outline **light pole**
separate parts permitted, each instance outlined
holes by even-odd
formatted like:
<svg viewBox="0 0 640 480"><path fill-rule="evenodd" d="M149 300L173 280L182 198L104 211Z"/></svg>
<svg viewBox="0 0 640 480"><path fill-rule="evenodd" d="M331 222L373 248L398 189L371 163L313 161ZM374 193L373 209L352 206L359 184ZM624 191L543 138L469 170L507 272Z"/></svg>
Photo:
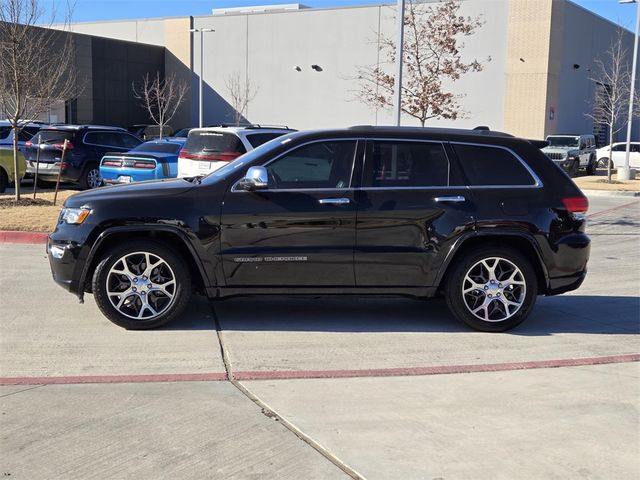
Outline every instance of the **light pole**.
<svg viewBox="0 0 640 480"><path fill-rule="evenodd" d="M397 15L396 61L396 70L394 88L394 114L393 121L395 126L400 126L401 122L401 112L402 82L403 60L404 21L405 0L398 0Z"/></svg>
<svg viewBox="0 0 640 480"><path fill-rule="evenodd" d="M631 179L630 160L630 147L632 128L633 110L636 76L638 49L638 42L640 26L640 4L637 8L634 45L631 80L629 89L630 93L626 145L625 163L622 171L618 170L618 180L627 180ZM637 0L619 0L619 3L623 4L630 3L638 3Z"/></svg>
<svg viewBox="0 0 640 480"><path fill-rule="evenodd" d="M199 127L202 128L203 126L203 75L204 69L203 64L204 60L203 47L203 39L204 33L210 32L214 32L214 29L206 28L195 28L188 30L192 33L200 32L200 63L199 86Z"/></svg>

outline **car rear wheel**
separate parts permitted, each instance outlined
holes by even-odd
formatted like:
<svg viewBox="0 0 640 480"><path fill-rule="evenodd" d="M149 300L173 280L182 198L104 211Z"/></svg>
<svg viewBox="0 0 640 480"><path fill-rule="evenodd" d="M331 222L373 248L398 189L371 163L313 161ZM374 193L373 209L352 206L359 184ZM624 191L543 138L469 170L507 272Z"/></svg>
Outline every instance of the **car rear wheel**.
<svg viewBox="0 0 640 480"><path fill-rule="evenodd" d="M189 300L191 293L191 279L183 258L174 253L162 244L149 241L132 241L107 253L98 265L94 273L92 286L95 299L100 310L110 321L126 329L146 329L153 328L166 324L182 312Z"/></svg>
<svg viewBox="0 0 640 480"><path fill-rule="evenodd" d="M445 295L448 307L454 316L476 330L491 332L499 332L513 328L525 320L534 306L537 294L537 278L532 266L525 256L511 248L484 247L466 254L457 261L447 279Z"/></svg>
<svg viewBox="0 0 640 480"><path fill-rule="evenodd" d="M88 189L93 189L102 186L103 180L100 173L99 167L97 164L93 164L86 167L81 177L79 182L81 189L85 190Z"/></svg>
<svg viewBox="0 0 640 480"><path fill-rule="evenodd" d="M586 168L586 174L589 175L594 175L596 172L596 161L594 156L590 156L588 164Z"/></svg>
<svg viewBox="0 0 640 480"><path fill-rule="evenodd" d="M597 165L598 168L605 169L607 168L607 164L609 161L610 160L606 157L603 157L598 160ZM611 168L613 169L614 167L613 162L611 162Z"/></svg>

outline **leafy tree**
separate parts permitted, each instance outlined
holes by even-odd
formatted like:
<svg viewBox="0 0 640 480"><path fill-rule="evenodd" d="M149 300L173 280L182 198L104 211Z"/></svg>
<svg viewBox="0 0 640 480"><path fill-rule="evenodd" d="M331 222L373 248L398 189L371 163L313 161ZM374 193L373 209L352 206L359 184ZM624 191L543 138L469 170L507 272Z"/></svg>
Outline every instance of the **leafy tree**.
<svg viewBox="0 0 640 480"><path fill-rule="evenodd" d="M458 1L448 0L433 4L420 3L416 0L408 0L404 18L403 77L401 109L405 113L417 119L423 127L428 119L455 119L465 116L458 101L464 96L448 91L447 84L459 80L465 73L482 71L484 65L477 59L467 62L463 61L461 53L464 47L462 38L471 36L484 24L479 17L466 17L459 14L460 5ZM361 68L357 74L361 82L358 98L366 104L376 108L393 108L393 97L395 78L381 66ZM386 56L387 64L395 64L396 44L393 38L383 36L380 41L380 51Z"/></svg>

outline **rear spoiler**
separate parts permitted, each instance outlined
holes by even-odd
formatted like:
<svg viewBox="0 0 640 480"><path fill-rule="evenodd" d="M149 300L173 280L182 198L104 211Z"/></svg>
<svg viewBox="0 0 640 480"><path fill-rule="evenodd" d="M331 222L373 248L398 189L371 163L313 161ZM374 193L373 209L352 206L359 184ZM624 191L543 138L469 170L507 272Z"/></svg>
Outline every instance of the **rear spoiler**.
<svg viewBox="0 0 640 480"><path fill-rule="evenodd" d="M527 139L527 141L535 147L539 149L541 149L547 147L549 144L549 142L545 140L541 140Z"/></svg>

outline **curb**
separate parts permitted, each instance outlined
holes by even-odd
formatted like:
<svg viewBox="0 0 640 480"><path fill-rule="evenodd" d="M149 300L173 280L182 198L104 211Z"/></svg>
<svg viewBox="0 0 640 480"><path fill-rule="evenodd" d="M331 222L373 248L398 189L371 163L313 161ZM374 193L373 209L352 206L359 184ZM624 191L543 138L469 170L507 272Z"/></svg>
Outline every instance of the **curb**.
<svg viewBox="0 0 640 480"><path fill-rule="evenodd" d="M626 197L640 197L640 191L615 191L599 190L595 190L583 189L582 191L585 195L590 196L605 196Z"/></svg>
<svg viewBox="0 0 640 480"><path fill-rule="evenodd" d="M0 231L0 244L4 243L17 244L46 244L48 236L48 233L42 232L11 231L10 231Z"/></svg>

